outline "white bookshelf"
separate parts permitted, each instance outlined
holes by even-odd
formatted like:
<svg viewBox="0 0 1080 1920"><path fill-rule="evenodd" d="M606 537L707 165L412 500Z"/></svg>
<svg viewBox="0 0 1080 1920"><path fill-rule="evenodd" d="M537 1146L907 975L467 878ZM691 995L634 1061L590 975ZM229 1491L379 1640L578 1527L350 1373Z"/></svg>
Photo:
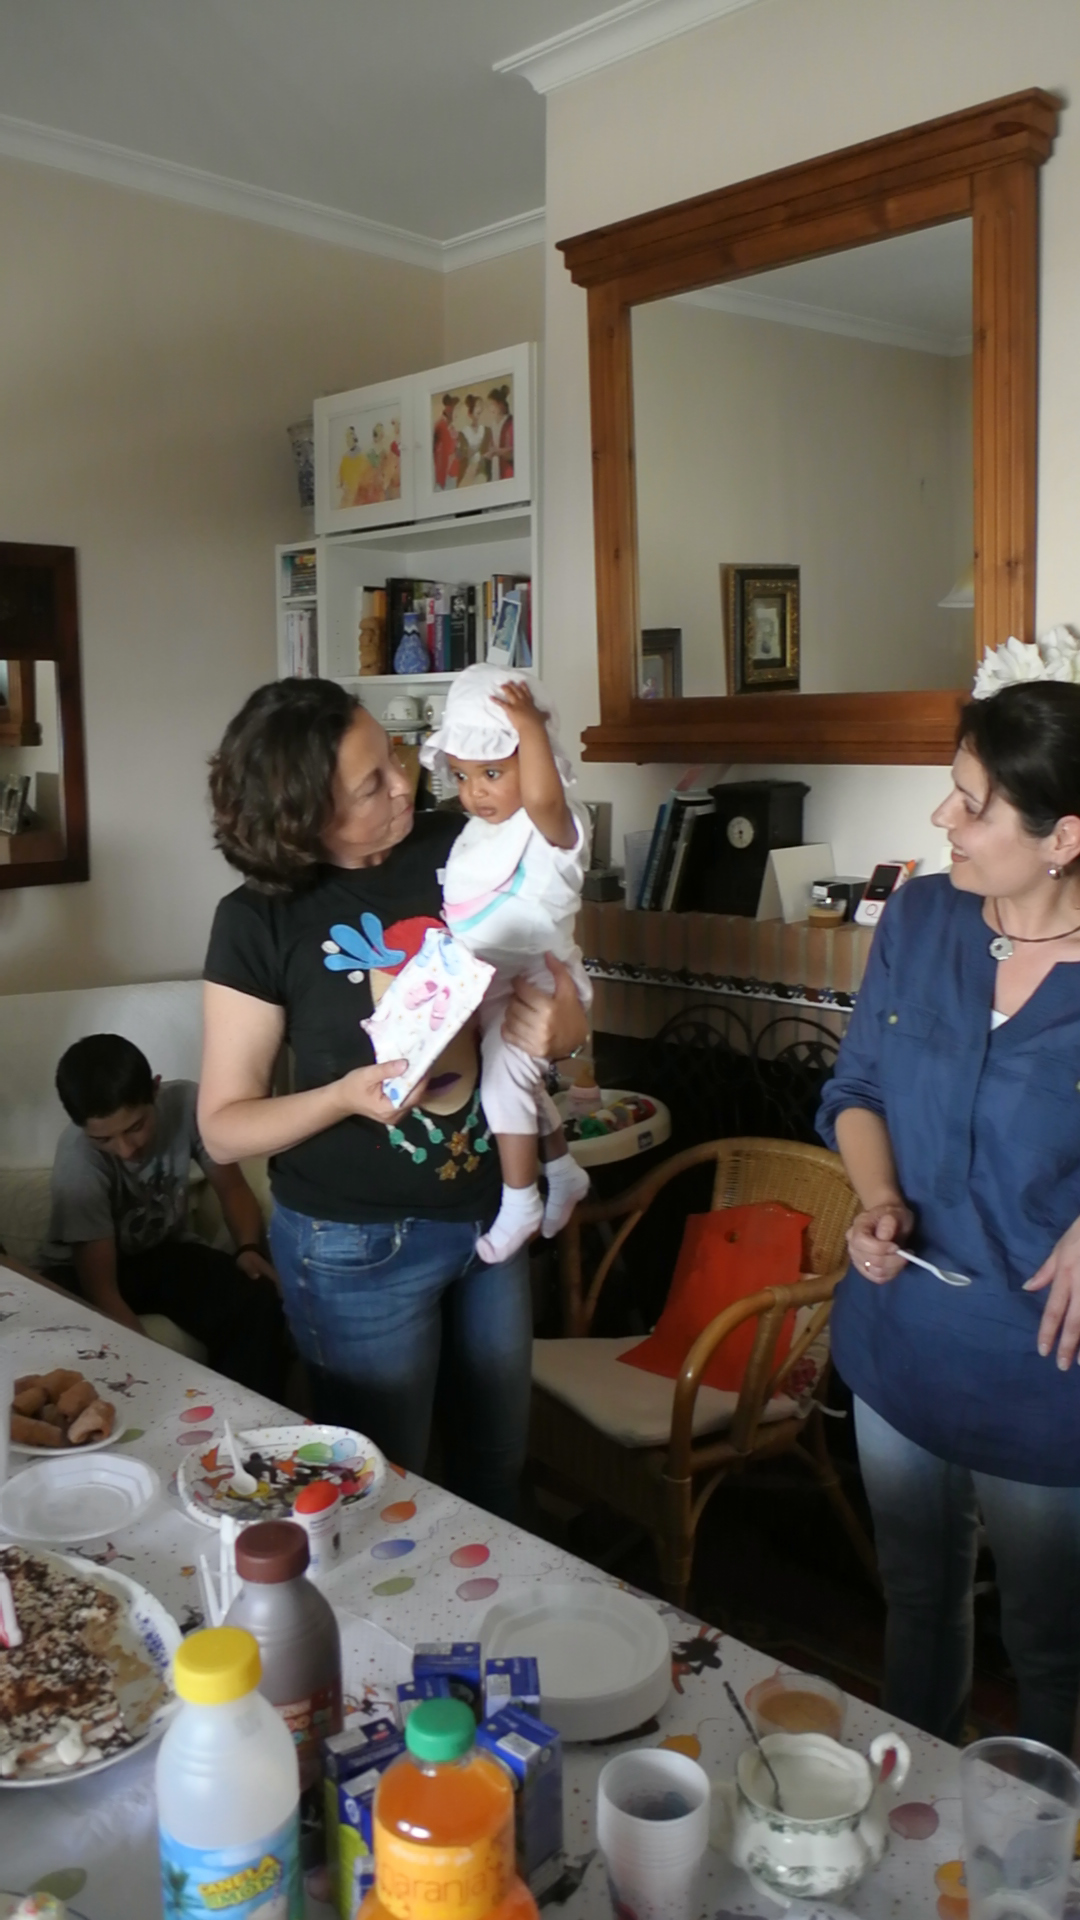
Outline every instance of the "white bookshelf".
<svg viewBox="0 0 1080 1920"><path fill-rule="evenodd" d="M538 592L539 571L534 506L507 508L390 528L314 536L275 549L278 674L290 672L287 619L291 610L315 614L318 673L347 685L380 721L392 694L447 684L453 676L449 673L359 675L357 595L364 587L383 588L390 577L427 578L477 586L482 620L482 582L495 573L527 574L532 582L532 640L534 668L540 672L541 628ZM316 592L294 595L288 591L291 556L311 552L315 558Z"/></svg>

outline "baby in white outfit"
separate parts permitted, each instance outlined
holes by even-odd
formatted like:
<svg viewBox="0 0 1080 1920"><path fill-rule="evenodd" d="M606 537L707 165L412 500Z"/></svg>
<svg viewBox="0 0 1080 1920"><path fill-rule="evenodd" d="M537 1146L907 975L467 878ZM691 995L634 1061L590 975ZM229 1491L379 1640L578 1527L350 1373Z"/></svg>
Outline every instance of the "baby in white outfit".
<svg viewBox="0 0 1080 1920"><path fill-rule="evenodd" d="M444 915L451 932L497 970L479 1011L482 1033L482 1103L499 1146L503 1180L502 1204L490 1230L476 1243L479 1256L490 1264L507 1260L542 1226L546 1238L555 1236L589 1188L588 1178L569 1154L557 1112L544 1087L544 1065L504 1038L501 1027L516 977L523 977L550 991L554 983L544 955L552 954L568 967L586 1009L593 997L573 935L587 855L586 822L567 800L570 766L554 732L554 719L542 688L522 675L487 666L466 668L453 682L441 724L420 750L424 765L449 773L470 820L450 851L443 886ZM541 1152L548 1189L546 1206L537 1187Z"/></svg>

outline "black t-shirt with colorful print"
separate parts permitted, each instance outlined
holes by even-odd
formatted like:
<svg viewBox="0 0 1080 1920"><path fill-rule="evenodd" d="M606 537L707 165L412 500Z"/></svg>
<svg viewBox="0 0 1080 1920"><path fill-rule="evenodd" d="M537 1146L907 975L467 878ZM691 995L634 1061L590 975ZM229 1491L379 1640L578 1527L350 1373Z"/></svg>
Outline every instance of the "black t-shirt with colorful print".
<svg viewBox="0 0 1080 1920"><path fill-rule="evenodd" d="M379 865L353 870L322 866L312 887L291 894L266 895L245 884L221 900L216 912L203 976L210 981L284 1008L298 1092L321 1086L375 1060L370 1040L361 1026L395 974L419 950L426 928L440 924L442 870L463 820L454 814L417 814L412 833ZM389 1128L356 1115L271 1158L271 1185L280 1204L313 1218L359 1223L420 1217L489 1222L497 1207L500 1187L499 1157L480 1105L479 1066L475 1029L469 1025L456 1036L434 1067L423 1103Z"/></svg>

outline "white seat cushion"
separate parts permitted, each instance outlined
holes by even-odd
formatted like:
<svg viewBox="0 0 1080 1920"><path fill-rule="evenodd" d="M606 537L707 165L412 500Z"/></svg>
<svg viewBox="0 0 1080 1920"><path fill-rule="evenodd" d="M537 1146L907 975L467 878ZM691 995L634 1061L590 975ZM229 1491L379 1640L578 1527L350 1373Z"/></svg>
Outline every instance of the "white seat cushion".
<svg viewBox="0 0 1080 1920"><path fill-rule="evenodd" d="M533 1352L533 1382L618 1443L628 1447L664 1446L670 1437L675 1381L618 1362L620 1357L641 1343L641 1335L614 1339L572 1338L534 1341ZM724 1430L732 1423L738 1396L733 1392L701 1387L695 1401L693 1428L695 1438ZM787 1417L799 1411L795 1400L781 1395L768 1404L763 1417L767 1422Z"/></svg>

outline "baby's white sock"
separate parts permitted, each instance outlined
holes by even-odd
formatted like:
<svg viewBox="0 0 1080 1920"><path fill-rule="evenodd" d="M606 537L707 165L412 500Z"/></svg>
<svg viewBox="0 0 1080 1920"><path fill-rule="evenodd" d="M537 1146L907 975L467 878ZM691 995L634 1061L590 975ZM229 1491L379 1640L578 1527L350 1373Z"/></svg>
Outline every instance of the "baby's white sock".
<svg viewBox="0 0 1080 1920"><path fill-rule="evenodd" d="M521 1188L503 1187L499 1211L487 1234L478 1239L476 1248L479 1258L489 1264L498 1264L508 1259L533 1236L545 1215L537 1185L533 1185Z"/></svg>
<svg viewBox="0 0 1080 1920"><path fill-rule="evenodd" d="M575 1208L584 1198L590 1187L589 1176L568 1151L558 1158L546 1163L542 1169L549 1187L543 1213L542 1232L545 1238L554 1238L568 1222Z"/></svg>

